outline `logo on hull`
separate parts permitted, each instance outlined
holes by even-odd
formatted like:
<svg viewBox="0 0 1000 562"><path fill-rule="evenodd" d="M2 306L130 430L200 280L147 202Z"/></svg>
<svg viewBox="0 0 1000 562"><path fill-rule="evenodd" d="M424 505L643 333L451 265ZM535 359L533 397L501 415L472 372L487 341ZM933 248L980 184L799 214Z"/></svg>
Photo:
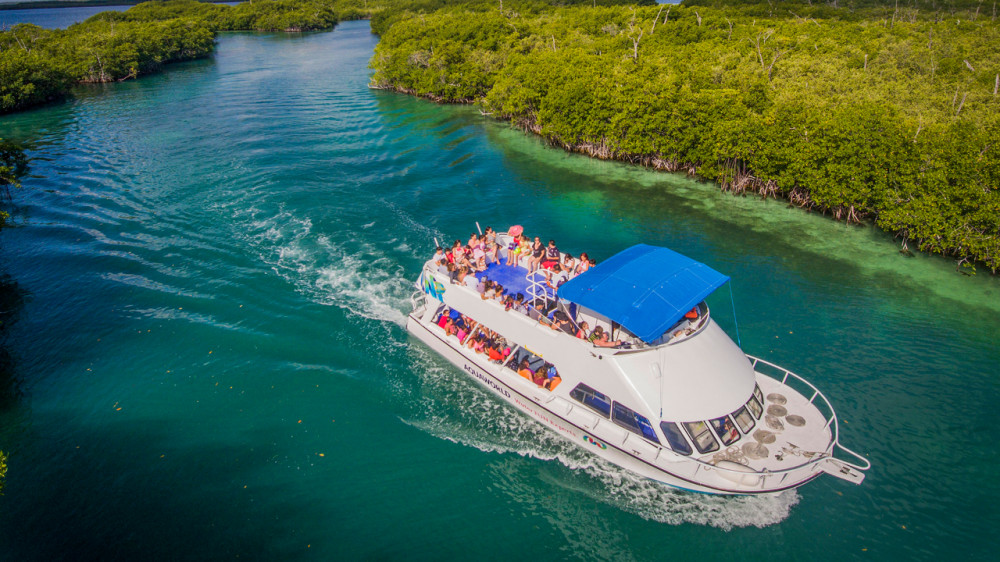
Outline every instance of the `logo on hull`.
<svg viewBox="0 0 1000 562"><path fill-rule="evenodd" d="M607 445L600 441L595 439L588 435L584 434L583 439L584 441L589 443L602 449L607 449Z"/></svg>

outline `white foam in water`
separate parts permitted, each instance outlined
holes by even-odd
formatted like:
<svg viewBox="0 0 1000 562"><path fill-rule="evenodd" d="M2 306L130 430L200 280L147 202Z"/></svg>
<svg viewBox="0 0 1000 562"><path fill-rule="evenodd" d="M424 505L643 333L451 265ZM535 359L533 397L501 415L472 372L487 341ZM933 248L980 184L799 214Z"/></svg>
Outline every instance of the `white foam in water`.
<svg viewBox="0 0 1000 562"><path fill-rule="evenodd" d="M386 255L382 249L371 243L355 239L350 241L350 245L333 242L329 236L313 232L313 224L309 218L300 218L282 210L270 217L259 218L260 211L250 210L254 217L250 222L249 235L264 261L300 291L319 302L343 308L361 317L394 323L401 326L405 324L405 312L409 307L409 296L412 291L412 282L399 265Z"/></svg>
<svg viewBox="0 0 1000 562"><path fill-rule="evenodd" d="M557 474L548 484L567 488L646 519L673 525L688 523L712 526L727 530L737 527L763 527L783 521L800 499L796 491L764 496L717 496L682 491L635 474L604 460L558 436L489 394L456 370L433 359L428 351L413 346L415 369L425 380L424 395L411 402L419 403L413 419L403 421L436 437L475 448L488 453L514 454L524 457L557 462L570 470L568 474ZM551 492L538 488L533 472L529 478L523 478L524 471L504 471L510 478L520 479L518 486L536 486L528 496L547 497Z"/></svg>

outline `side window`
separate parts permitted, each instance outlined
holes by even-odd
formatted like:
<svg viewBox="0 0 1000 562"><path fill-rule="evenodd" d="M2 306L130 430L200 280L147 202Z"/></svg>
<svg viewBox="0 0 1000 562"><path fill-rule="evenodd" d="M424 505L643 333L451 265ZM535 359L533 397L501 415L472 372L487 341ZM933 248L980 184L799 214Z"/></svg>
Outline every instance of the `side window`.
<svg viewBox="0 0 1000 562"><path fill-rule="evenodd" d="M728 415L723 417L711 420L710 423L713 428L725 446L730 445L735 442L740 438L740 434L737 430L735 425Z"/></svg>
<svg viewBox="0 0 1000 562"><path fill-rule="evenodd" d="M741 430L745 434L749 434L750 430L752 430L755 424L754 419L748 411L746 407L742 407L733 414L733 418L735 419Z"/></svg>
<svg viewBox="0 0 1000 562"><path fill-rule="evenodd" d="M648 419L617 402L614 402L613 418L616 423L654 442L660 443Z"/></svg>
<svg viewBox="0 0 1000 562"><path fill-rule="evenodd" d="M691 446L684 437L679 428L674 422L661 422L660 426L672 450L683 455L690 455L692 452Z"/></svg>
<svg viewBox="0 0 1000 562"><path fill-rule="evenodd" d="M746 406L751 411L753 415L756 419L760 419L763 412L763 409L761 404L756 397L751 397Z"/></svg>
<svg viewBox="0 0 1000 562"><path fill-rule="evenodd" d="M706 453L716 451L720 446L712 434L707 423L702 420L697 422L685 422L683 425L692 439L700 453Z"/></svg>
<svg viewBox="0 0 1000 562"><path fill-rule="evenodd" d="M762 392L759 386L755 384L754 395L757 399L760 404L764 404L764 399L762 393Z"/></svg>
<svg viewBox="0 0 1000 562"><path fill-rule="evenodd" d="M571 397L601 414L606 418L610 416L612 399L582 383L577 385L570 393Z"/></svg>

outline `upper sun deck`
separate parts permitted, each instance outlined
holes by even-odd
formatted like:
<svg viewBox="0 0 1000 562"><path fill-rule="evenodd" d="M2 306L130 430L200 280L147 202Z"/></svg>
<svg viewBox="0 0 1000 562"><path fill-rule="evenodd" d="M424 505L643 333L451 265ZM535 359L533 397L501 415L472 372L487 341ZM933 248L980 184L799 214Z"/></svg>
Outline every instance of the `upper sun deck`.
<svg viewBox="0 0 1000 562"><path fill-rule="evenodd" d="M512 239L506 233L498 234L501 258L498 263L489 263L485 271L474 273L480 283L489 280L501 284L505 295L523 295L525 303L542 302L545 315L531 311L531 316L542 323L551 324L557 309L570 319L567 334L578 334L582 327L588 336L598 327L609 334L608 344L600 345L609 354L624 352L632 353L682 341L701 332L709 323L709 310L704 298L730 279L705 265L667 249L640 244L625 250L580 274L572 277L556 289L548 281L548 272L541 269L529 274L527 255L514 260L515 265L505 265L507 246ZM447 274L438 270L429 262L426 269L437 277ZM562 252L560 261L567 256ZM512 315L519 312L508 310Z"/></svg>

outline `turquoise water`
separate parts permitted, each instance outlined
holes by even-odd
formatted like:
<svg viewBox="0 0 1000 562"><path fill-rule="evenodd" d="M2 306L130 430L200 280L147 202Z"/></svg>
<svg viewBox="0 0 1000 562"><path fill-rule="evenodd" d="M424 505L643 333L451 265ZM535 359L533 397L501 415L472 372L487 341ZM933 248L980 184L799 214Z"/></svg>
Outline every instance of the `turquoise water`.
<svg viewBox="0 0 1000 562"><path fill-rule="evenodd" d="M560 558L645 560L768 559L993 559L998 542L996 412L1000 389L1000 282L987 276L964 277L946 259L901 256L894 241L870 229L840 224L775 203L722 195L709 184L567 154L482 117L473 107L448 107L365 88L374 38L365 22L347 22L329 34L223 34L215 56L137 81L80 90L74 101L0 119L0 135L32 141L33 175L16 195L15 226L0 233L4 289L0 389L0 448L10 455L6 488L0 500L0 559L18 560L87 559L322 559ZM502 228L513 222L601 260L638 241L669 246L731 275L742 347L808 377L828 395L841 416L843 443L871 458L874 467L860 488L826 476L797 491L769 498L721 498L673 491L602 462L518 415L406 334L402 327L413 279L434 242L468 236L476 221ZM721 325L736 335L727 293L710 299Z"/></svg>

